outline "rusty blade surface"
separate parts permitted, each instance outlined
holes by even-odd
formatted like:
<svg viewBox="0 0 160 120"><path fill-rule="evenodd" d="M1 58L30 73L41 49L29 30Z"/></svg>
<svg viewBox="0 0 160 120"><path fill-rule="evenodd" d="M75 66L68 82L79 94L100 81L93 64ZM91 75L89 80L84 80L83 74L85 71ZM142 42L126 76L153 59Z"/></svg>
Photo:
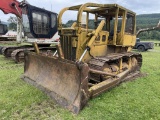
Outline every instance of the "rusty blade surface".
<svg viewBox="0 0 160 120"><path fill-rule="evenodd" d="M39 88L49 95L52 98L62 106L66 108L75 113L78 113L86 103L88 99L88 75L89 67L85 64L81 65L81 69L78 69L78 68L74 62L66 60L59 59L55 57L49 57L42 55L38 55L34 53L25 53L25 70L22 78L26 81Z"/></svg>

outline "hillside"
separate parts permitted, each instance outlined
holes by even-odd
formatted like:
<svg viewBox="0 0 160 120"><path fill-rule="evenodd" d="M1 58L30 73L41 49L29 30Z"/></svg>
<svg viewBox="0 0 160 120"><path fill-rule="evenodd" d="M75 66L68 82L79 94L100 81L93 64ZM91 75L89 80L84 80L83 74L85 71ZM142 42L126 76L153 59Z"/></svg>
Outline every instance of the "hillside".
<svg viewBox="0 0 160 120"><path fill-rule="evenodd" d="M156 14L147 14L137 15L137 22L136 20L137 26L137 30L141 28L144 28L157 26L158 23L160 19L160 14L158 13ZM160 30L156 31L144 32L142 33L138 36L142 39L156 39L160 40Z"/></svg>
<svg viewBox="0 0 160 120"><path fill-rule="evenodd" d="M155 13L153 14L141 14L136 16L136 20L137 30L141 29L142 28L148 28L152 27L157 26L158 23L160 19L160 13ZM145 32L142 33L138 36L142 39L156 39L160 40L160 29L159 31L155 31ZM74 21L75 20L69 20L65 25L66 27L70 27ZM95 21L91 20L89 22L89 28L94 28L92 27L94 23L94 22Z"/></svg>
<svg viewBox="0 0 160 120"><path fill-rule="evenodd" d="M156 26L160 19L160 13L156 13L158 14L145 14L137 15L137 22L136 20L137 24L137 27L142 28L151 27Z"/></svg>

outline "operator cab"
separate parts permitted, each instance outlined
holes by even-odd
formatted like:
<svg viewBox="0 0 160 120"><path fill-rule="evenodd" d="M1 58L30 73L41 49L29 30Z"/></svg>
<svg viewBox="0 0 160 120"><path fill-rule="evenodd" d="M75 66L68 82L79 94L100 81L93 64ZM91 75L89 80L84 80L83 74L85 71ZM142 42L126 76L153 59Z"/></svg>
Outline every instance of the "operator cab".
<svg viewBox="0 0 160 120"><path fill-rule="evenodd" d="M133 46L135 45L136 37L135 31L136 29L136 21L135 16L137 15L133 12L117 4L92 4L88 3L84 5L80 5L69 7L62 9L58 16L58 32L60 36L60 41L63 53L64 53L64 58L67 59L75 61L79 59L84 54L82 53L87 50L90 52L83 58L84 62L88 62L90 58L100 56L104 56L109 53L114 53L130 51ZM77 14L72 14L78 16L74 17L78 19L71 25L71 27L66 28L62 23L62 17L66 11L73 12L77 12ZM103 52L97 52L101 50Z"/></svg>
<svg viewBox="0 0 160 120"><path fill-rule="evenodd" d="M0 35L5 35L8 31L7 25L6 24L2 24L0 21Z"/></svg>
<svg viewBox="0 0 160 120"><path fill-rule="evenodd" d="M19 6L22 8L22 13L23 25L25 36L27 36L29 38L52 38L55 34L57 31L57 13L51 12L44 9L39 8L25 3L23 3Z"/></svg>

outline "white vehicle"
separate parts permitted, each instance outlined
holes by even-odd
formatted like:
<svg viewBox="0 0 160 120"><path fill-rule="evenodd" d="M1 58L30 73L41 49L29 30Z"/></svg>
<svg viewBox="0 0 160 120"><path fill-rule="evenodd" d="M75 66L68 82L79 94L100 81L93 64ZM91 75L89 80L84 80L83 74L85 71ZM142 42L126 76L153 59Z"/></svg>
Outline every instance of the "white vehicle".
<svg viewBox="0 0 160 120"><path fill-rule="evenodd" d="M59 37L57 31L57 13L52 12L45 10L46 9L36 7L29 4L25 1L19 2L16 0L7 0L1 0L0 9L6 14L11 13L17 16L17 34L16 39L17 43L27 43L27 45L15 46L4 47L2 50L2 54L6 57L11 57L17 62L23 62L24 58L24 51L33 51L35 50L33 46L33 44L39 45L38 46L40 51L46 52L48 51L55 52L56 48L57 47L49 46L52 44L59 43L56 41L59 41ZM28 7L29 11L26 11L26 6ZM23 30L24 32L24 37L22 40L23 34ZM31 15L28 13L32 12L32 14ZM49 12L49 14L45 14L46 12L48 13ZM51 23L51 24L48 23L52 22ZM52 27L51 28L51 29L48 28Z"/></svg>
<svg viewBox="0 0 160 120"><path fill-rule="evenodd" d="M9 31L5 34L4 35L0 35L0 41L16 41L17 33L16 31L10 31L12 30Z"/></svg>

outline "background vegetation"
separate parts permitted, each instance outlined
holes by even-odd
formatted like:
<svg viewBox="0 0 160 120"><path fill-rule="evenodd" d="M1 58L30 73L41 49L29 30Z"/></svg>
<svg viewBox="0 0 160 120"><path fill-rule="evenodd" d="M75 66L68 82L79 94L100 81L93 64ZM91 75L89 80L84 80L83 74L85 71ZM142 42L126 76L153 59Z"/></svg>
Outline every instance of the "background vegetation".
<svg viewBox="0 0 160 120"><path fill-rule="evenodd" d="M13 31L17 30L17 17L15 17L9 16L11 17L7 20L9 24L8 29L11 30L15 30Z"/></svg>
<svg viewBox="0 0 160 120"><path fill-rule="evenodd" d="M154 14L145 14L137 15L136 20L137 20L136 22L137 26L137 30L144 28L149 28L157 26L157 25L160 20L160 14L158 13ZM144 39L142 40L149 39L153 39L151 40L155 39L160 40L160 30L154 30L156 31L142 32L139 36L139 38ZM16 24L17 20L16 17L10 17L8 20L9 29L12 30L16 30L17 28ZM67 23L63 24L65 27L70 27L75 20L70 20ZM93 28L94 20L90 20L89 23L89 28Z"/></svg>
<svg viewBox="0 0 160 120"><path fill-rule="evenodd" d="M160 18L160 14L158 13L156 14L149 14L137 15L137 22L136 20L137 26L137 30L140 29L145 28L149 28L157 26L158 22L159 24ZM160 40L160 30L153 30L155 31L143 32L138 36L142 39L155 39Z"/></svg>
<svg viewBox="0 0 160 120"><path fill-rule="evenodd" d="M144 28L147 28L156 27L160 20L160 14L158 13L156 14L147 14L137 15L136 20L137 30ZM160 30L154 30L156 31L143 32L139 35L139 39L140 38L144 40L145 39L155 39L160 40ZM70 20L65 24L63 25L66 27L70 27L75 20ZM90 20L89 23L89 28L93 28L94 24L94 20Z"/></svg>

